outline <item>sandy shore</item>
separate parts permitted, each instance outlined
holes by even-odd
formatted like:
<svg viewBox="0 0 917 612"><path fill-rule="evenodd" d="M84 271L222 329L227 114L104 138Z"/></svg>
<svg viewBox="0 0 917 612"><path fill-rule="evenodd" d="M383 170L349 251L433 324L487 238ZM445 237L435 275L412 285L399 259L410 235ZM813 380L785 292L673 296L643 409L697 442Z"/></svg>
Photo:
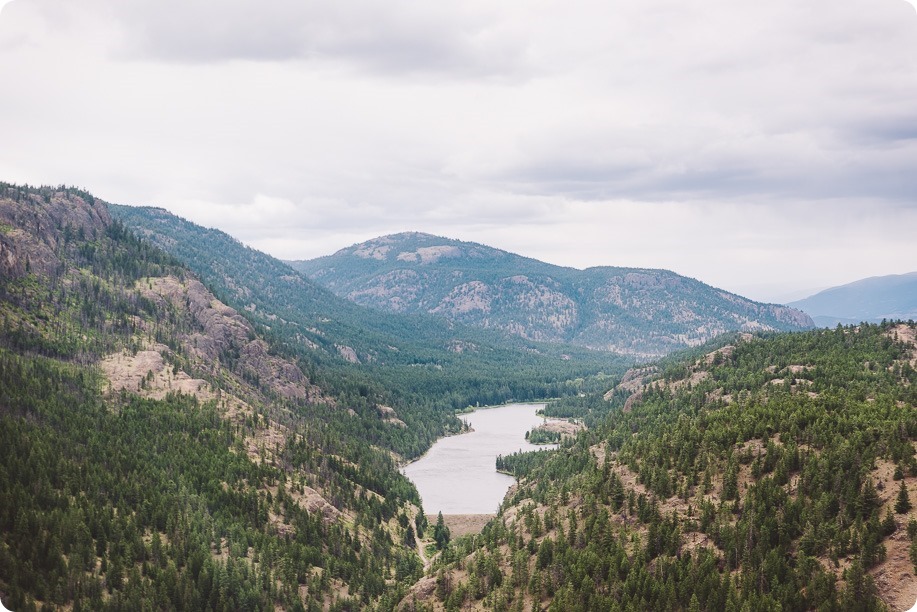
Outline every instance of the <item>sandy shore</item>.
<svg viewBox="0 0 917 612"><path fill-rule="evenodd" d="M443 514L445 524L449 529L452 537L457 537L474 534L479 534L482 530L485 524L495 517L495 514ZM431 527L436 524L437 519L437 515L427 515L428 522Z"/></svg>

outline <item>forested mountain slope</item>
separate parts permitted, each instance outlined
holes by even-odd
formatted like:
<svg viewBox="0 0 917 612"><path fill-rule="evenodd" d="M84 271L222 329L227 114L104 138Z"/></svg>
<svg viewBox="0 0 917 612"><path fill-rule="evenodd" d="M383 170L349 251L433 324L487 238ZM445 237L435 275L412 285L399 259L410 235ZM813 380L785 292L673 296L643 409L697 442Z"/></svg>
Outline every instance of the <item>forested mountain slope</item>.
<svg viewBox="0 0 917 612"><path fill-rule="evenodd" d="M454 321L504 331L534 340L568 343L643 357L664 355L681 348L696 346L726 331L795 330L813 326L810 317L792 308L758 303L665 270L600 267L579 270L551 265L479 244L447 239L420 233L405 233L373 239L319 259L289 263L339 295L364 305L392 312L437 314Z"/></svg>
<svg viewBox="0 0 917 612"><path fill-rule="evenodd" d="M594 411L608 413L602 423L557 451L499 458L500 467L525 478L481 537L452 544L429 576L418 583L404 602L405 608L527 610L842 610L909 609L917 599L917 459L917 325L890 323L763 337L747 336L698 358L683 359L632 374L604 398L591 396ZM569 400L582 410L582 400Z"/></svg>
<svg viewBox="0 0 917 612"><path fill-rule="evenodd" d="M456 324L428 315L389 314L363 307L338 297L276 259L245 246L219 230L203 228L157 208L109 206L113 216L150 241L182 260L226 301L258 323L265 332L307 363L324 386L350 393L359 384L359 392L382 403L450 410L477 404L484 405L565 395L583 390L568 383L578 378L588 383L597 372L620 373L633 359L573 346L534 342L500 332ZM416 448L411 455L424 451L425 446Z"/></svg>
<svg viewBox="0 0 917 612"><path fill-rule="evenodd" d="M824 290L804 299L788 304L810 314L818 325L827 326L855 323L863 321L878 322L884 319L917 320L917 271L907 274L882 276L863 279L852 283Z"/></svg>
<svg viewBox="0 0 917 612"><path fill-rule="evenodd" d="M419 499L413 486L399 474L394 454L415 452L456 420L449 414L418 410L398 415L427 433L420 435L366 397L316 385L309 368L271 338L262 336L244 315L221 302L179 261L139 240L109 216L105 204L78 190L1 185L0 194L0 596L7 607L19 611L45 606L89 610L187 609L191 610L353 609L374 603L386 609L421 566L415 550Z"/></svg>

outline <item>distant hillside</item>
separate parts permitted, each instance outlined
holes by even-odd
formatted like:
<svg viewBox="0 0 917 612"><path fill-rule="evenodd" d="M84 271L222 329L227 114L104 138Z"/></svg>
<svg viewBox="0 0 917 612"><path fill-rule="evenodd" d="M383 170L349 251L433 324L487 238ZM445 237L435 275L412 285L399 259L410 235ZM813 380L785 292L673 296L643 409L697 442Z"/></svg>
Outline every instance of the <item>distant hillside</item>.
<svg viewBox="0 0 917 612"><path fill-rule="evenodd" d="M643 357L663 355L682 348L696 346L726 331L795 330L813 326L812 320L802 312L782 306L758 303L665 270L601 267L580 270L556 266L475 243L464 242L418 233L404 233L371 240L342 250L328 257L289 263L336 293L357 303L391 312L436 314L461 323L502 330L529 339L548 342L562 342Z"/></svg>
<svg viewBox="0 0 917 612"><path fill-rule="evenodd" d="M326 387L338 394L358 393L381 403L397 403L403 415L415 411L420 419L432 408L449 411L475 404L483 405L564 395L581 391L568 381L590 379L598 372L609 374L626 369L631 360L575 346L538 343L500 332L456 324L443 325L442 319L422 314L386 314L342 299L277 259L248 247L221 231L198 226L158 208L109 205L111 215L142 236L187 264L219 297L263 327L264 331L309 365ZM407 432L423 443L410 447L409 457L423 452L442 428L417 428Z"/></svg>
<svg viewBox="0 0 917 612"><path fill-rule="evenodd" d="M917 320L917 271L906 274L872 277L844 285L827 289L807 298L790 303L789 306L802 310L811 315L817 325L822 326L857 323L862 321L879 322L884 319L889 320Z"/></svg>

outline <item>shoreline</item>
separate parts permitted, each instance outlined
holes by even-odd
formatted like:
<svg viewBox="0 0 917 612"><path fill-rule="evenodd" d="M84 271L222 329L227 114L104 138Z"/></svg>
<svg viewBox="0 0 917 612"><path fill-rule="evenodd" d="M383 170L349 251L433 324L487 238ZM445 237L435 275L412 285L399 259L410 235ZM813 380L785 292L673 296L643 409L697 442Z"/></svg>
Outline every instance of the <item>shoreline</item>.
<svg viewBox="0 0 917 612"><path fill-rule="evenodd" d="M556 401L561 398L549 398L551 399L526 401L513 401L502 404L472 407L470 406L454 413L456 417L468 414L472 414L478 411L500 408L515 405L542 405L546 406L549 403Z"/></svg>
<svg viewBox="0 0 917 612"><path fill-rule="evenodd" d="M484 527L492 520L497 517L497 513L488 513L486 514L443 514L443 519L444 523L449 529L452 538L480 534ZM437 515L426 515L429 526L428 529L432 529L432 526L436 524L437 519Z"/></svg>

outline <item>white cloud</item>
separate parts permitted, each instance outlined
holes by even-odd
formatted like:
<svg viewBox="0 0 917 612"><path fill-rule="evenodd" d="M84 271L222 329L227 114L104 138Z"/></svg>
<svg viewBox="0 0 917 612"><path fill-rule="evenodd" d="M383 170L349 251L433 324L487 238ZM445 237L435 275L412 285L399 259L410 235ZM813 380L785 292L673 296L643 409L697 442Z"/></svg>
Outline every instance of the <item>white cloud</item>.
<svg viewBox="0 0 917 612"><path fill-rule="evenodd" d="M713 283L775 286L793 281L824 287L823 279L903 271L917 259L917 246L902 232L917 208L917 14L901 0L867 2L708 0L701 4L661 0L595 0L438 4L413 0L316 2L90 0L76 4L53 0L14 0L0 12L0 77L7 92L0 99L0 180L77 184L115 202L160 205L285 257L312 257L385 232L415 229L486 242L570 265L618 264L669 267ZM841 220L857 219L851 231Z"/></svg>

